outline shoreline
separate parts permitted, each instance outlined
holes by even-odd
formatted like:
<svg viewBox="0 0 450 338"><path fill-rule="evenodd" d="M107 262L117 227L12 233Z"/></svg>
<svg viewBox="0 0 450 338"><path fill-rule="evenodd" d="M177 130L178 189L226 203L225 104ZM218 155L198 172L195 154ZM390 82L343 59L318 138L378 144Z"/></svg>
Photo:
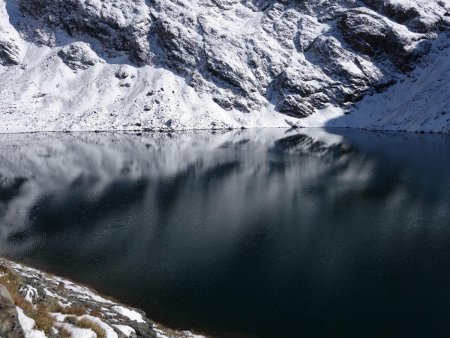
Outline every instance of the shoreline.
<svg viewBox="0 0 450 338"><path fill-rule="evenodd" d="M415 128L411 129L401 128L384 128L354 125L356 126L345 125L341 126L329 126L325 125L311 126L294 125L280 126L228 127L226 128L152 128L130 129L99 129L67 130L55 130L51 129L14 131L4 131L0 130L0 135L47 134L87 134L91 133L100 134L123 133L123 134L130 133L146 134L157 133L176 133L199 132L226 132L248 130L260 130L275 129L294 130L311 129L334 130L344 130L348 129L353 130L373 132L392 132L418 134L431 134L446 135L450 136L450 129L446 130L425 129Z"/></svg>
<svg viewBox="0 0 450 338"><path fill-rule="evenodd" d="M144 311L124 304L115 298L102 294L91 287L82 283L75 282L67 278L62 278L55 275L6 258L0 257L0 307L8 309L7 316L0 316L0 336L7 338L36 337L67 338L71 337L102 338L205 338L206 336L169 328L149 319Z"/></svg>

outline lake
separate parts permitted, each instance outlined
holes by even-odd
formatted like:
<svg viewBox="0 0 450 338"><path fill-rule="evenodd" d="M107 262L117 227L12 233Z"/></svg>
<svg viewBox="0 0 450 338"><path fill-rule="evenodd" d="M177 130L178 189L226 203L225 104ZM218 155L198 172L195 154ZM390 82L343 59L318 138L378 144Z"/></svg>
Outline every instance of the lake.
<svg viewBox="0 0 450 338"><path fill-rule="evenodd" d="M448 336L450 330L450 137L442 135L315 129L268 129L262 130L181 132L177 133L55 133L0 135L0 255L85 283L126 303L144 309L150 318L176 328L189 329L222 337L426 337Z"/></svg>

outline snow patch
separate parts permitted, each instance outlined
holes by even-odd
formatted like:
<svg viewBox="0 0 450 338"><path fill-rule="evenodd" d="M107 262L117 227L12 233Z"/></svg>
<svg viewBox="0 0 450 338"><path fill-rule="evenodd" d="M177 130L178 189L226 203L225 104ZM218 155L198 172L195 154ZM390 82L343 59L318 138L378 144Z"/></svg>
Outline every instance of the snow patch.
<svg viewBox="0 0 450 338"><path fill-rule="evenodd" d="M114 305L113 310L122 315L130 319L131 320L141 323L145 323L144 319L143 319L142 315L137 312L136 311L127 309L121 306L115 306Z"/></svg>
<svg viewBox="0 0 450 338"><path fill-rule="evenodd" d="M81 338L97 338L97 336L95 332L90 329L82 329L66 323L61 323L59 326L64 329L68 331L72 336L72 337Z"/></svg>
<svg viewBox="0 0 450 338"><path fill-rule="evenodd" d="M349 115L339 116L339 114L335 116L330 115L327 119L321 121L317 119L315 115L305 121L305 125L314 126L343 127L354 127L387 130L427 131L442 132L450 132L450 48L446 47L439 55L435 55L434 61L417 68L409 77L402 79L396 84L382 93L364 98L356 107L351 110ZM440 44L443 40L437 40L436 45Z"/></svg>
<svg viewBox="0 0 450 338"><path fill-rule="evenodd" d="M18 314L18 318L21 325L25 333L25 338L46 338L46 336L43 331L35 330L34 331L35 325L35 321L24 314L23 310L19 307L16 307Z"/></svg>
<svg viewBox="0 0 450 338"><path fill-rule="evenodd" d="M101 320L99 318L88 315L84 315L78 318L81 319L86 319L100 326L106 333L106 338L118 338L118 336L117 334L112 327L107 324Z"/></svg>
<svg viewBox="0 0 450 338"><path fill-rule="evenodd" d="M26 301L32 304L35 302L33 300L38 298L39 296L37 289L31 286L28 285L22 289L22 290L20 291L25 293L24 299L25 298Z"/></svg>

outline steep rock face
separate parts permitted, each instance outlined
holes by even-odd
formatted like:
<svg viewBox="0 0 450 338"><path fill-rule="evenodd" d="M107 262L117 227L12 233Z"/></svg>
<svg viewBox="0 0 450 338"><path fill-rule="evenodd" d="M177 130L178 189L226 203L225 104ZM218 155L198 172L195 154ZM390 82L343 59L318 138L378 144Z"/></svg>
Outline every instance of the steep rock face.
<svg viewBox="0 0 450 338"><path fill-rule="evenodd" d="M401 26L395 25L388 25L382 16L363 10L356 10L349 11L338 20L338 26L342 33L345 41L355 50L365 54L371 57L381 56L386 55L393 64L401 70L406 71L412 70L413 66L412 62L429 52L431 43L422 36L409 36L403 31Z"/></svg>
<svg viewBox="0 0 450 338"><path fill-rule="evenodd" d="M10 30L7 24L3 19L4 16L6 16L6 10L0 6L0 16L3 18L0 21L0 65L5 66L10 66L19 65L22 58L23 50L23 44L21 43L21 39L17 31Z"/></svg>
<svg viewBox="0 0 450 338"><path fill-rule="evenodd" d="M434 1L424 0L420 0L412 1L408 0L404 1L396 0L363 0L363 2L370 6L373 9L397 22L406 26L413 31L424 33L434 31L448 25L448 20L443 20L442 15L446 16L446 9L448 11L449 3L445 0Z"/></svg>
<svg viewBox="0 0 450 338"><path fill-rule="evenodd" d="M98 63L97 57L106 60L106 69L113 68L116 63L129 63L138 70L145 66L170 72L182 80L187 88L163 92L151 84L152 80L139 78L141 95L137 94L132 82L116 84L120 88L130 88L120 101L100 104L98 100L74 114L86 116L103 109L110 111L113 117L103 117L105 126L118 121L113 110L127 110L140 116L141 123L151 127L167 125L167 120L174 120L175 127L200 127L198 120L206 119L214 120L214 110L218 112L220 124L232 126L248 124L248 117L272 110L297 118L303 118L330 107L346 109L366 96L383 90L416 68L419 61L433 49L433 41L450 30L449 0L367 0L323 1L227 0L141 0L137 1L115 0L102 1L96 0L7 0L7 12L12 18L13 7L17 9L14 26L24 40L33 45L50 47L72 70L85 70ZM191 94L186 93L192 89L200 99L210 111L195 121L183 112L183 105L192 106ZM14 45L5 45L0 38L0 60L3 65L12 65L20 62ZM69 111L73 110L68 98L60 103ZM271 123L281 125L285 117L275 117ZM83 48L73 46L72 42L84 42ZM168 111L176 112L171 117ZM144 95L153 91L154 95Z"/></svg>
<svg viewBox="0 0 450 338"><path fill-rule="evenodd" d="M148 59L149 51L147 37L150 20L148 13L148 9L143 0L137 1L103 1L81 0L57 1L34 0L18 0L19 9L24 15L34 17L37 22L22 23L21 28L31 40L42 44L53 45L54 38L42 39L41 35L46 34L51 36L55 34L55 28L59 28L65 31L69 36L76 36L82 34L96 39L101 43L103 51L110 55L116 55L121 51L126 51L134 62L141 63Z"/></svg>

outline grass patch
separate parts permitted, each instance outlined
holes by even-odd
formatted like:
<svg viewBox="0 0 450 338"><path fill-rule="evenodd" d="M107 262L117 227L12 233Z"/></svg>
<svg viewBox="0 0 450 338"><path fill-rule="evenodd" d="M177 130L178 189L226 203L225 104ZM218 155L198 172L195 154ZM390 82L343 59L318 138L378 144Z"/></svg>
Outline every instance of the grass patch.
<svg viewBox="0 0 450 338"><path fill-rule="evenodd" d="M106 338L107 334L105 330L98 324L91 320L87 318L83 318L79 319L75 316L71 316L66 318L66 322L79 328L85 329L89 329L96 333L97 337L98 338Z"/></svg>
<svg viewBox="0 0 450 338"><path fill-rule="evenodd" d="M62 307L61 308L59 312L63 314L77 316L81 316L87 314L87 310L84 306L80 305L70 305L72 306Z"/></svg>
<svg viewBox="0 0 450 338"><path fill-rule="evenodd" d="M40 304L38 305L42 310L48 313L60 313L63 311L64 307L60 304L57 302L51 302L53 303Z"/></svg>
<svg viewBox="0 0 450 338"><path fill-rule="evenodd" d="M58 336L61 338L72 338L72 334L67 330L64 328L59 328L58 331Z"/></svg>
<svg viewBox="0 0 450 338"><path fill-rule="evenodd" d="M43 331L48 335L52 335L52 330L55 324L55 320L51 315L50 317L49 313L41 310L40 311L38 306L37 311L30 313L30 317L35 320L36 324L36 328Z"/></svg>
<svg viewBox="0 0 450 338"><path fill-rule="evenodd" d="M48 307L39 305L34 307L33 305L23 298L23 296L17 291L13 291L12 295L15 305L19 307L24 311L25 315L31 318L35 321L36 329L40 330L49 335L52 333L52 329L55 324L55 319L49 314Z"/></svg>
<svg viewBox="0 0 450 338"><path fill-rule="evenodd" d="M103 315L101 311L99 310L101 309L96 308L92 310L90 314L91 316L96 317L100 319L104 318L103 317Z"/></svg>
<svg viewBox="0 0 450 338"><path fill-rule="evenodd" d="M3 275L0 278L0 284L3 284L8 290L11 294L18 293L18 291L23 283L21 277L12 271L8 269L5 267L0 267L0 271Z"/></svg>

